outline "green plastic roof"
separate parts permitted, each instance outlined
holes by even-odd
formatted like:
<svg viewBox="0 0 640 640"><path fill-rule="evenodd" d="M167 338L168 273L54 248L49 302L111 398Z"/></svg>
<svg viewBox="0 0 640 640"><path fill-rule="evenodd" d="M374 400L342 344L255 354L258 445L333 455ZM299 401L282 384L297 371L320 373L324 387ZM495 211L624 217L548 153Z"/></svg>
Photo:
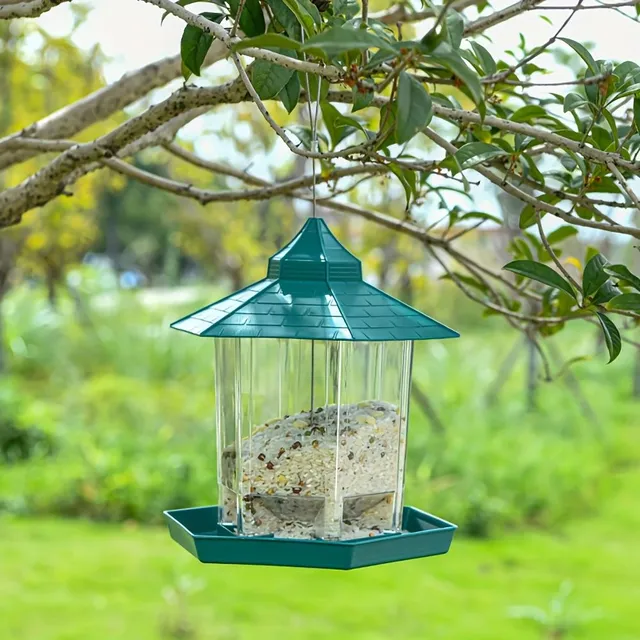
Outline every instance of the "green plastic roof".
<svg viewBox="0 0 640 640"><path fill-rule="evenodd" d="M173 328L204 337L273 338L359 341L389 341L439 339L459 337L458 333L363 281L361 262L339 243L322 219L309 219L293 240L270 259L266 278L211 305L199 310L172 324Z"/></svg>

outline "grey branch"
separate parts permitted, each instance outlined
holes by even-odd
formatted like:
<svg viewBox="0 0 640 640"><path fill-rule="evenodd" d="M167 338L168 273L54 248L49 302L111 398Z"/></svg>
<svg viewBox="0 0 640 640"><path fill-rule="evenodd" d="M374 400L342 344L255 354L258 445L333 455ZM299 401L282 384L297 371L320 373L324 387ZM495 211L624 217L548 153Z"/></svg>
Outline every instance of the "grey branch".
<svg viewBox="0 0 640 640"><path fill-rule="evenodd" d="M315 179L317 183L330 182L345 177L366 174L377 174L386 172L385 166L373 165L358 166L335 170L328 175L318 176L306 176L253 189L214 191L197 188L191 184L180 182L162 177L140 169L119 159L105 159L102 163L120 173L153 187L161 189L177 195L194 199L203 205L214 202L226 202L260 200L265 200L277 196L290 194L301 188L309 187Z"/></svg>
<svg viewBox="0 0 640 640"><path fill-rule="evenodd" d="M22 214L31 209L43 205L64 191L67 177L77 169L94 162L113 157L124 147L149 132L154 130L180 115L190 108L209 106L223 103L230 104L239 102L247 97L246 90L241 82L237 79L219 86L208 89L196 89L192 87L184 87L159 104L152 107L142 114L128 121L111 132L90 143L77 145L63 153L43 168L17 186L0 193L0 227L15 224L20 221Z"/></svg>
<svg viewBox="0 0 640 640"><path fill-rule="evenodd" d="M96 123L104 120L140 99L155 89L163 86L181 75L181 59L179 55L157 61L125 75L119 80L108 86L100 89L80 100L53 113L23 130L0 140L0 171L37 155L38 150L28 149L8 152L11 142L22 137L31 137L43 139L70 138ZM223 58L226 54L226 48L220 43L213 43L204 65L211 65Z"/></svg>
<svg viewBox="0 0 640 640"><path fill-rule="evenodd" d="M544 0L521 0L499 11L497 11L485 17L482 17L466 26L464 33L465 37L481 33L494 26L509 20L520 14L529 11Z"/></svg>
<svg viewBox="0 0 640 640"><path fill-rule="evenodd" d="M0 0L0 19L31 18L37 17L57 6L66 2L70 2L73 0L33 0L27 1L5 0Z"/></svg>
<svg viewBox="0 0 640 640"><path fill-rule="evenodd" d="M397 5L389 10L374 14L369 17L389 25L395 25L399 23L418 22L430 18L435 17L435 12L431 8L420 11L411 11L408 3ZM450 7L460 12L467 8L481 4L482 0L455 0Z"/></svg>

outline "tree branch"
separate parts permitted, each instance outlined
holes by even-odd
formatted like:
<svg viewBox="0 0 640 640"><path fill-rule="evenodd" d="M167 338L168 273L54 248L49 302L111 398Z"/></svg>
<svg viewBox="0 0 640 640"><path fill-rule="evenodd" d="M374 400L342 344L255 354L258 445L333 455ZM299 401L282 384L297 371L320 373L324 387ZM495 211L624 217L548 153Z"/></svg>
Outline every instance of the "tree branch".
<svg viewBox="0 0 640 640"><path fill-rule="evenodd" d="M465 37L481 33L494 26L509 20L520 14L529 11L544 0L522 0L501 10L479 19L467 25L462 35Z"/></svg>
<svg viewBox="0 0 640 640"><path fill-rule="evenodd" d="M73 0L38 0L22 1L6 0L0 3L0 19L33 18L37 17L57 6L66 2L70 2Z"/></svg>
<svg viewBox="0 0 640 640"><path fill-rule="evenodd" d="M618 169L612 161L608 163L609 170L610 169L637 210L640 211L640 202L637 196L630 186L627 181L622 174Z"/></svg>
<svg viewBox="0 0 640 640"><path fill-rule="evenodd" d="M536 214L536 220L537 226L541 240L547 252L560 271L571 284L575 287L577 291L582 292L582 288L564 267L553 250L549 243L546 235L542 226L541 217L539 211Z"/></svg>
<svg viewBox="0 0 640 640"><path fill-rule="evenodd" d="M102 159L102 163L120 173L150 186L181 196L197 200L200 204L204 205L214 202L226 202L264 200L283 195L290 195L298 189L311 186L314 180L318 183L326 183L345 177L359 175L365 173L374 174L385 173L386 169L377 165L369 166L359 166L336 170L328 174L320 176L306 176L254 189L219 191L206 190L195 187L191 184L173 180L156 175L138 168L119 159Z"/></svg>
<svg viewBox="0 0 640 640"><path fill-rule="evenodd" d="M214 88L202 89L184 87L159 104L152 107L142 114L128 121L111 132L90 143L77 145L63 153L49 164L19 185L0 193L0 227L15 224L21 219L22 214L33 208L44 204L64 191L67 177L75 170L90 163L114 156L124 147L146 133L154 130L176 117L182 115L185 109L224 103L236 103L247 98L246 90L241 82L237 79Z"/></svg>
<svg viewBox="0 0 640 640"><path fill-rule="evenodd" d="M153 90L165 85L181 75L181 59L179 55L157 61L125 75L119 80L106 87L100 89L80 100L55 112L17 133L0 140L0 171L30 158L37 154L36 150L25 149L18 151L6 152L12 140L27 137L31 137L43 139L70 138L96 123L104 120L138 100ZM218 42L212 45L204 64L208 66L224 58L227 51L225 46Z"/></svg>
<svg viewBox="0 0 640 640"><path fill-rule="evenodd" d="M372 19L380 21L388 25L395 25L399 23L418 22L430 18L435 17L436 13L433 9L427 9L420 11L412 11L409 3L406 3L397 5L389 10L384 11L370 16ZM482 3L482 0L455 0L450 7L461 13L465 9Z"/></svg>

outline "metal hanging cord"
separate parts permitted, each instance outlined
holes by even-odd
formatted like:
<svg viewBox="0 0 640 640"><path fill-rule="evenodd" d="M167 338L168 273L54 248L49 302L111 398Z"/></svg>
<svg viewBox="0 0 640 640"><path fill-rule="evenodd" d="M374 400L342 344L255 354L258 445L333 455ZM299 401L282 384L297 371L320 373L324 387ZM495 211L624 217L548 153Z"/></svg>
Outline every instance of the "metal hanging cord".
<svg viewBox="0 0 640 640"><path fill-rule="evenodd" d="M309 121L312 135L311 140L311 151L316 154L318 150L318 118L320 107L321 76L317 76L317 91L315 103L315 113L313 112L312 99L310 88L310 84L309 73L305 73L305 80L307 96L307 101L309 116ZM317 217L316 202L316 158L312 157L312 174L313 178L312 185L312 218ZM305 38L304 27L301 30L301 40L304 45ZM306 58L306 54L303 56Z"/></svg>
<svg viewBox="0 0 640 640"><path fill-rule="evenodd" d="M317 76L317 90L315 104L315 114L313 109L309 75L305 73L305 80L309 118L309 122L312 134L311 139L311 151L316 153L318 149L318 118L320 107L321 76ZM310 422L313 423L315 413L314 408L315 400L314 396L315 382L315 340L311 340L311 370L310 403ZM316 158L312 157L312 217L317 218L316 187ZM301 28L301 40L303 44L305 40L304 28Z"/></svg>

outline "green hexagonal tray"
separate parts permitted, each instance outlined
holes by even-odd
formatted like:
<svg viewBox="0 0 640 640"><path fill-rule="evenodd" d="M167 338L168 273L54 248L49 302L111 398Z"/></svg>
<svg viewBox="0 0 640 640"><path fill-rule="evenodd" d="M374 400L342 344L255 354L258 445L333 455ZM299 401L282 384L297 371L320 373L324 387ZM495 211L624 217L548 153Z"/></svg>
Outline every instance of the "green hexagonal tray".
<svg viewBox="0 0 640 640"><path fill-rule="evenodd" d="M232 529L217 523L218 510L216 506L201 507L164 511L172 538L203 563L266 565L338 569L344 570L448 553L457 526L413 507L405 507L403 514L403 532L395 534L385 534L369 538L341 541L295 539L266 536L245 537L236 535Z"/></svg>

